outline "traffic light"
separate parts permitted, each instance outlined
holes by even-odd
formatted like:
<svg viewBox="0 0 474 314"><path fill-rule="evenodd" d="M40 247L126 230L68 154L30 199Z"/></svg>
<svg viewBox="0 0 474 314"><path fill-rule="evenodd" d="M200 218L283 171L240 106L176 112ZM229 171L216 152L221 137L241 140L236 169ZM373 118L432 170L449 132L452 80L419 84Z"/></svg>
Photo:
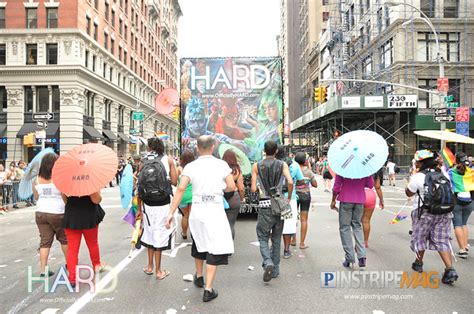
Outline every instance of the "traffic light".
<svg viewBox="0 0 474 314"><path fill-rule="evenodd" d="M32 146L34 145L36 140L35 137L35 133L27 133L23 138L23 145L26 146Z"/></svg>
<svg viewBox="0 0 474 314"><path fill-rule="evenodd" d="M322 92L321 87L315 87L314 90L314 101L318 103L322 102L321 101L321 95L322 97L321 92Z"/></svg>
<svg viewBox="0 0 474 314"><path fill-rule="evenodd" d="M320 102L322 103L326 103L327 101L327 88L323 86L321 87L320 88Z"/></svg>

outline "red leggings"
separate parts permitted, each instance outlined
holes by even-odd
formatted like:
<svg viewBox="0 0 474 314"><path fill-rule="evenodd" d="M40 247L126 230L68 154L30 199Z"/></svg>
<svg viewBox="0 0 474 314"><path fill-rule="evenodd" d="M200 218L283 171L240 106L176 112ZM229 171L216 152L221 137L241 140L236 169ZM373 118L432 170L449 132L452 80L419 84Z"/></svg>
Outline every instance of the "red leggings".
<svg viewBox="0 0 474 314"><path fill-rule="evenodd" d="M101 264L100 259L100 255L98 241L98 224L95 228L82 230L70 229L64 228L68 243L67 258L67 267L69 274L69 280L72 284L76 282L76 267L78 263L78 257L82 236L83 234L87 245L92 263L94 269Z"/></svg>

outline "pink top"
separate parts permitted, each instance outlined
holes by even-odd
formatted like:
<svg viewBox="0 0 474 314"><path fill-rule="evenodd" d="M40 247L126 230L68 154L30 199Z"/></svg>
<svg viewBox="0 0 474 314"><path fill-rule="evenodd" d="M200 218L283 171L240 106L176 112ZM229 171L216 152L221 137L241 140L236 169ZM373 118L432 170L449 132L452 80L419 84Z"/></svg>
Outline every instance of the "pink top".
<svg viewBox="0 0 474 314"><path fill-rule="evenodd" d="M371 176L359 179L350 179L346 178L336 175L336 176L333 188L333 194L337 195L337 199L341 202L347 203L364 204L366 200L364 188L366 187L370 189L374 188L374 181L373 176Z"/></svg>

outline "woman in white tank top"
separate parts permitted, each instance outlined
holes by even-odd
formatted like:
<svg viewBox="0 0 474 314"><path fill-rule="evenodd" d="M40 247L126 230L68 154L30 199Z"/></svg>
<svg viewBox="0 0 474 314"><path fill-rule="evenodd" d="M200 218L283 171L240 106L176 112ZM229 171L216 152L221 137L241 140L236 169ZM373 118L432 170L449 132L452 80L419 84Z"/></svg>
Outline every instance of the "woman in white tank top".
<svg viewBox="0 0 474 314"><path fill-rule="evenodd" d="M60 192L51 180L52 169L58 157L55 153L50 153L43 157L41 163L37 180L33 184L33 190L35 198L37 201L37 210L35 214L35 218L40 234L40 277L48 277L55 274L51 271L45 272L46 267L51 246L55 236L60 243L63 252L66 258L67 248L67 242L62 223L65 208L65 204Z"/></svg>

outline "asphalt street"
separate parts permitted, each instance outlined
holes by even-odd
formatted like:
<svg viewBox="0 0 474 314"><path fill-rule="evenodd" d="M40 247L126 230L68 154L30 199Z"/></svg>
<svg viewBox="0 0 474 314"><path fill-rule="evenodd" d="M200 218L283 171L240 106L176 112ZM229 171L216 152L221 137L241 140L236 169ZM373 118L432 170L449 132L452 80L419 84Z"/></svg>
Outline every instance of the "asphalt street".
<svg viewBox="0 0 474 314"><path fill-rule="evenodd" d="M116 288L111 292L94 294L87 292L89 286L82 284L80 293L68 293L63 285L54 293L45 293L43 284L33 283L32 293L28 292L27 284L28 266L33 266L33 274L38 274L38 253L39 236L34 219L34 208L22 208L0 217L0 313L61 313L65 311L85 313L166 313L182 312L195 313L266 313L275 312L400 313L420 312L425 313L472 313L474 296L473 258L456 261L455 267L461 277L452 287L440 284L438 288L399 288L395 287L333 288L321 288L321 272L348 272L341 264L344 256L339 236L337 212L329 210L330 194L323 191L321 183L318 189L313 190L313 206L310 212L308 237L306 243L310 247L305 250L293 249L293 255L289 260L282 259L280 276L265 285L262 280L261 260L255 231L256 215L247 215L239 218L236 225L235 254L230 258L229 265L219 267L215 284L220 296L208 304L202 302L202 290L183 280L184 275L194 273L194 263L190 255L190 247L185 245L179 236L175 244L176 249L167 252L162 261L163 268L172 272L169 277L161 281L143 273L142 269L146 264L147 256L145 251L137 251L129 259L130 241L132 228L120 219L126 212L120 208L118 188L103 189L103 206L107 214L99 230L101 257L106 264L115 267L118 272ZM409 247L410 218L391 226L393 214L376 209L372 222L372 232L367 255L367 272L384 271L406 271L411 275L410 265L415 258ZM396 212L407 202L403 192L404 182L399 181L397 187L383 187L386 209ZM435 271L442 275L444 267L436 252L428 252L425 256L425 271ZM55 242L50 254L50 267L56 272L65 262L57 242ZM79 259L81 264L90 263L87 249L83 240ZM471 245L474 245L474 219L471 215L469 223ZM453 240L453 248L457 251L457 243ZM107 273L100 280L108 280ZM405 212L412 210L410 205Z"/></svg>

